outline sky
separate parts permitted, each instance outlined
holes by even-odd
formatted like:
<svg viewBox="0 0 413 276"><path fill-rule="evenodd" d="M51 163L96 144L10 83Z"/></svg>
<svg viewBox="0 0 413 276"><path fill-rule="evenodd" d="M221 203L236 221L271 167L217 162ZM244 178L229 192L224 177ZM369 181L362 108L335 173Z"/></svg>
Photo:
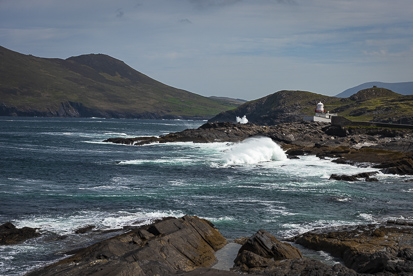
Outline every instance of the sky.
<svg viewBox="0 0 413 276"><path fill-rule="evenodd" d="M134 69L168 85L205 96L219 96L251 100L260 98L281 90L303 90L330 96L336 95L349 88L371 81L392 82L402 82L413 81L413 0L152 0L0 0L0 45L14 51L41 57L65 59L72 56L95 53L106 54L123 61Z"/></svg>

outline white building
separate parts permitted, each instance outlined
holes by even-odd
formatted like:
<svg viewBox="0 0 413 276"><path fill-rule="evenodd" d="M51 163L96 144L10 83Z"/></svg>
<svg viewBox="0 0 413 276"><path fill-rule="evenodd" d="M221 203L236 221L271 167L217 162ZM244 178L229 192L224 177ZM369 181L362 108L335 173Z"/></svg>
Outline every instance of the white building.
<svg viewBox="0 0 413 276"><path fill-rule="evenodd" d="M303 119L305 121L310 121L327 122L331 123L331 117L333 116L337 116L337 114L335 113L329 113L329 111L325 112L323 103L319 102L316 107L314 116L304 116Z"/></svg>

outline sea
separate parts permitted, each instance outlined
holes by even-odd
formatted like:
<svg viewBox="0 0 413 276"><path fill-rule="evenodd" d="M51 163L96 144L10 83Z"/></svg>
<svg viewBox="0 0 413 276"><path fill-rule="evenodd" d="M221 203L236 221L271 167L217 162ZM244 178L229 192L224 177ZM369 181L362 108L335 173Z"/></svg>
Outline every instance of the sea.
<svg viewBox="0 0 413 276"><path fill-rule="evenodd" d="M114 144L103 142L106 138L117 137L157 136L200 127L206 121L188 120L150 120L83 118L42 118L0 117L0 224L10 221L18 227L37 227L41 236L16 245L0 245L0 275L23 275L29 271L46 265L68 256L70 250L86 246L119 233L114 230L130 226L144 225L162 217L192 215L210 220L229 241L241 237L249 237L262 228L281 239L290 237L318 228L372 223L393 219L411 219L413 215L413 183L411 177L381 174L377 174L378 182L352 182L329 180L331 174L352 174L378 170L367 166L360 167L334 163L332 159L320 159L314 156L302 156L298 159L288 159L280 146L268 138L260 137L251 138L238 143L156 143L143 146ZM83 234L76 234L76 230L87 226L93 226L94 230Z"/></svg>

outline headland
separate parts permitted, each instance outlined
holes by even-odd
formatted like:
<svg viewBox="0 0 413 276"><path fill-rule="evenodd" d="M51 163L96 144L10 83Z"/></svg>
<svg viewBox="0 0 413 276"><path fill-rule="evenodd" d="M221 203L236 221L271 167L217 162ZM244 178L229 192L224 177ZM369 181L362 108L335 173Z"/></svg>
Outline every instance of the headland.
<svg viewBox="0 0 413 276"><path fill-rule="evenodd" d="M319 122L303 122L284 123L271 126L262 126L250 123L244 124L239 124L228 122L208 122L196 129L190 129L157 137L111 138L104 141L109 142L138 146L153 143L188 142L200 143L221 142L239 142L251 137L258 136L268 137L281 146L290 158L297 158L301 155L315 155L321 158L332 158L333 162L346 163L358 166L369 166L380 169L383 173L406 175L413 175L413 129L407 128L391 127L391 125L382 126L362 125L353 124L343 126L338 124L334 125L329 123Z"/></svg>

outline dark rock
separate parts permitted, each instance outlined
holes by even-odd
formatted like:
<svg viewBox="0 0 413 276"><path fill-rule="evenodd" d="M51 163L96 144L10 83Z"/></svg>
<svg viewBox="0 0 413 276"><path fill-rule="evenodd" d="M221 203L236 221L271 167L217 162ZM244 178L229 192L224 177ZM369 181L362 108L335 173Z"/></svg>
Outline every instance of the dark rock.
<svg viewBox="0 0 413 276"><path fill-rule="evenodd" d="M359 180L356 176L352 175L344 175L332 174L329 179L332 180L332 179L335 180L352 181L359 181Z"/></svg>
<svg viewBox="0 0 413 276"><path fill-rule="evenodd" d="M378 181L378 179L376 178L370 178L371 175L374 175L378 173L376 172L364 172L366 173L361 173L353 175L344 175L332 174L329 179L337 180L350 181L359 181L361 177L365 179L365 181L372 182Z"/></svg>
<svg viewBox="0 0 413 276"><path fill-rule="evenodd" d="M297 236L293 240L297 243L314 250L322 250L328 252L334 256L341 258L346 266L360 273L382 273L381 275L397 273L402 273L398 275L408 275L413 272L413 264L412 259L413 245L411 241L413 240L413 226L409 225L395 225L390 223L379 225L367 225L342 227L331 229L319 229Z"/></svg>
<svg viewBox="0 0 413 276"><path fill-rule="evenodd" d="M271 258L275 260L291 259L298 258L302 258L301 252L296 248L287 243L283 243L279 241L273 236L264 230L261 229L255 234L250 238L247 241L240 249L239 252L240 253L244 251L249 251L259 255L265 258Z"/></svg>
<svg viewBox="0 0 413 276"><path fill-rule="evenodd" d="M354 271L340 264L337 264L333 266L330 266L319 261L311 259L295 259L293 260L285 260L277 262L276 266L266 271L265 275L272 275L295 276L299 275L304 276L352 276L361 275Z"/></svg>
<svg viewBox="0 0 413 276"><path fill-rule="evenodd" d="M360 173L355 175L356 177L361 178L368 178L373 175L375 175L379 172L363 172L365 173Z"/></svg>
<svg viewBox="0 0 413 276"><path fill-rule="evenodd" d="M295 155L287 155L287 158L290 159L299 159L301 158Z"/></svg>
<svg viewBox="0 0 413 276"><path fill-rule="evenodd" d="M339 126L328 126L324 128L323 129L323 130L326 134L331 136L346 137L348 135L348 131L345 129Z"/></svg>
<svg viewBox="0 0 413 276"><path fill-rule="evenodd" d="M305 155L307 153L302 149L290 149L286 151L286 154L293 156L301 155Z"/></svg>
<svg viewBox="0 0 413 276"><path fill-rule="evenodd" d="M340 264L330 266L317 260L303 258L299 250L287 243L283 243L264 230L260 230L247 241L241 248L235 261L233 271L239 271L250 274L269 275L282 275L286 276L307 275L359 275L354 271L347 268Z"/></svg>
<svg viewBox="0 0 413 276"><path fill-rule="evenodd" d="M25 227L21 228L17 228L10 222L8 222L1 225L0 226L0 245L8 245L17 244L22 242L28 239L34 238L40 236L40 235L35 228Z"/></svg>
<svg viewBox="0 0 413 276"><path fill-rule="evenodd" d="M378 168L382 168L381 172L388 174L408 175L412 175L413 173L413 159L409 158L404 158L406 159L398 160L392 160L388 161L376 166Z"/></svg>
<svg viewBox="0 0 413 276"><path fill-rule="evenodd" d="M87 225L87 226L80 228L76 230L75 231L76 234L84 234L93 230L96 227L93 225Z"/></svg>
<svg viewBox="0 0 413 276"><path fill-rule="evenodd" d="M266 258L254 253L246 250L239 253L235 261L235 264L237 268L244 272L248 272L248 273L268 271L272 269L277 265L276 261L270 258Z"/></svg>
<svg viewBox="0 0 413 276"><path fill-rule="evenodd" d="M280 242L273 236L264 230L260 230L246 241L239 251L237 257L234 262L236 267L245 272L251 271L258 271L265 270L276 265L276 261L287 259L295 259L302 258L301 252L296 248L287 243Z"/></svg>
<svg viewBox="0 0 413 276"><path fill-rule="evenodd" d="M191 271L203 267L211 267L216 261L214 253L226 244L225 238L208 221L194 217L186 216L180 219L169 218L154 223L104 241L95 244L86 248L79 250L72 256L49 266L33 272L27 275L147 275L170 275Z"/></svg>

